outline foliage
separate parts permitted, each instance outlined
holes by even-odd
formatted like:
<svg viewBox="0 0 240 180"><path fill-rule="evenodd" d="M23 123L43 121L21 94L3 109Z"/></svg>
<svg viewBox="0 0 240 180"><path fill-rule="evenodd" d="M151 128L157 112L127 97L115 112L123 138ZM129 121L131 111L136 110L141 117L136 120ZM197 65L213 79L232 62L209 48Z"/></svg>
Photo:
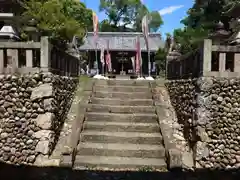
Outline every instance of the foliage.
<svg viewBox="0 0 240 180"><path fill-rule="evenodd" d="M204 40L203 39L208 37L210 33L215 31L216 24L220 21L223 23L226 30L229 30L229 22L231 18L227 16L224 12L228 11L231 7L240 2L237 0L198 0L194 2L193 6L189 9L187 13L187 17L181 21L184 25L185 27L182 29L178 29L174 30L174 40L181 45L180 52L184 54L187 52L192 51L198 47L200 41Z"/></svg>
<svg viewBox="0 0 240 180"><path fill-rule="evenodd" d="M162 48L160 48L157 52L154 58L157 66L158 66L158 67L160 71L164 71L166 66L166 59L167 53L166 49Z"/></svg>
<svg viewBox="0 0 240 180"><path fill-rule="evenodd" d="M83 3L78 2L74 0L26 0L24 3L24 8L25 10L22 15L23 26L28 26L28 21L34 19L36 23L36 27L41 35L47 35L55 42L59 44L65 44L71 40L74 35L78 36L80 40L85 34L88 26L89 26L91 19L91 11L87 9Z"/></svg>
<svg viewBox="0 0 240 180"><path fill-rule="evenodd" d="M151 20L149 26L151 31L156 32L163 23L163 21L158 11L154 11L150 13Z"/></svg>
<svg viewBox="0 0 240 180"><path fill-rule="evenodd" d="M100 23L100 31L103 32L132 32L133 30L133 29L123 26L117 26L113 24L110 24L109 20L105 19Z"/></svg>
<svg viewBox="0 0 240 180"><path fill-rule="evenodd" d="M150 12L144 4L142 4L141 0L100 0L100 5L99 9L101 12L105 12L108 18L109 19L105 21L100 24L103 24L101 31L141 31L141 23L142 19L145 15L149 13L151 15L152 19L150 23L150 29L153 31L157 31L162 24L163 22L160 15L157 11L151 12Z"/></svg>

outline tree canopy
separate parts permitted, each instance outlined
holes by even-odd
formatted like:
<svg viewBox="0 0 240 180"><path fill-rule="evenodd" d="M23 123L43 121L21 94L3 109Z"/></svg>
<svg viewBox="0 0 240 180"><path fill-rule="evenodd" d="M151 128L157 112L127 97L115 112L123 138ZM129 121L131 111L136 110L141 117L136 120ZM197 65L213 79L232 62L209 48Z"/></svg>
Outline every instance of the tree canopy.
<svg viewBox="0 0 240 180"><path fill-rule="evenodd" d="M36 24L37 31L42 35L48 35L51 39L56 41L56 42L65 44L66 42L71 41L73 36L76 35L81 39L85 34L88 28L91 28L92 24L92 11L86 8L85 4L74 0L27 0L23 2L24 10L22 16L22 20L23 26L28 26L29 20L34 20Z"/></svg>
<svg viewBox="0 0 240 180"><path fill-rule="evenodd" d="M174 33L173 33L175 41L181 45L180 51L184 54L197 48L200 41L204 40L203 39L208 37L210 33L215 31L216 24L220 22L221 21L224 25L225 30L230 30L229 25L229 23L231 19L225 12L229 11L232 7L238 3L239 3L239 0L198 0L194 2L193 6L189 9L187 13L187 17L180 22L184 24L184 28L174 30Z"/></svg>
<svg viewBox="0 0 240 180"><path fill-rule="evenodd" d="M162 19L160 15L157 11L149 12L149 11L145 5L140 1L142 0L100 0L100 3L99 10L107 15L108 19L101 22L100 25L101 31L141 31L141 23L142 19L146 14L150 14L151 18L151 21L149 25L151 31L157 31L159 28L163 23Z"/></svg>

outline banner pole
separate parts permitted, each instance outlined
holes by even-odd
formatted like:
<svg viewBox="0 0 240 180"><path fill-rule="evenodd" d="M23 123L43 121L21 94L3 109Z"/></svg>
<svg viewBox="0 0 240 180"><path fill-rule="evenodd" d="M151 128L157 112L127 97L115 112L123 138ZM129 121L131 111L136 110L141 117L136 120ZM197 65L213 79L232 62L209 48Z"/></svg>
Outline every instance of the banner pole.
<svg viewBox="0 0 240 180"><path fill-rule="evenodd" d="M96 42L95 53L95 59L97 67L97 75L99 75L99 65L98 67L99 63L98 65L97 51L97 44Z"/></svg>
<svg viewBox="0 0 240 180"><path fill-rule="evenodd" d="M150 55L150 51L148 47L148 75L150 78L151 74L151 64Z"/></svg>

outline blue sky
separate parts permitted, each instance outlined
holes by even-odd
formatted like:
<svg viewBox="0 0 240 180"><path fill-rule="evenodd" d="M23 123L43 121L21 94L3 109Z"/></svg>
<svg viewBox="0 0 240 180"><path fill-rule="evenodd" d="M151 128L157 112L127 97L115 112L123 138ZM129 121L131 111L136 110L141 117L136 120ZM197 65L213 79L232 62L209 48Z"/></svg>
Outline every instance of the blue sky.
<svg viewBox="0 0 240 180"><path fill-rule="evenodd" d="M193 0L146 0L142 0L144 4L148 7L149 10L154 11L159 11L163 19L164 23L160 29L160 31L164 37L164 33L171 32L176 28L182 27L181 23L180 25L180 20L184 18L186 15L186 11L190 8L191 8L193 4ZM86 2L87 7L92 9L98 14L99 20L103 20L106 17L104 13L99 13L98 9L100 0L81 0Z"/></svg>

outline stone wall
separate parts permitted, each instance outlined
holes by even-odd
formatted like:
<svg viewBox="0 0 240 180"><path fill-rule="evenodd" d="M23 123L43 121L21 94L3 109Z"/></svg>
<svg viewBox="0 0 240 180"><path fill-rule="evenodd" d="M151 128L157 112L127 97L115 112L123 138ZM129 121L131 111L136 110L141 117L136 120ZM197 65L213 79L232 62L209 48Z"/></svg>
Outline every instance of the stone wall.
<svg viewBox="0 0 240 180"><path fill-rule="evenodd" d="M67 112L72 98L73 92L77 84L77 80L73 78L58 76L49 73L47 74L38 74L23 76L5 75L0 77L0 148L0 161L17 164L32 164L40 154L43 155L49 155L53 149L57 140Z"/></svg>
<svg viewBox="0 0 240 180"><path fill-rule="evenodd" d="M177 115L178 121L178 123L182 125L182 128L183 134L186 140L190 143L193 139L192 135L194 134L193 131L193 121L195 117L195 113L197 106L196 96L197 92L197 80L195 79L190 79L188 80L183 80L169 81L166 85L168 89L172 104L175 109Z"/></svg>
<svg viewBox="0 0 240 180"><path fill-rule="evenodd" d="M167 85L171 98L172 103L175 108L179 121L184 127L183 129L185 137L189 142L189 144L194 153L194 158L196 161L196 167L213 168L223 169L238 168L240 167L240 110L240 79L212 78L206 78L171 81L167 83Z"/></svg>

